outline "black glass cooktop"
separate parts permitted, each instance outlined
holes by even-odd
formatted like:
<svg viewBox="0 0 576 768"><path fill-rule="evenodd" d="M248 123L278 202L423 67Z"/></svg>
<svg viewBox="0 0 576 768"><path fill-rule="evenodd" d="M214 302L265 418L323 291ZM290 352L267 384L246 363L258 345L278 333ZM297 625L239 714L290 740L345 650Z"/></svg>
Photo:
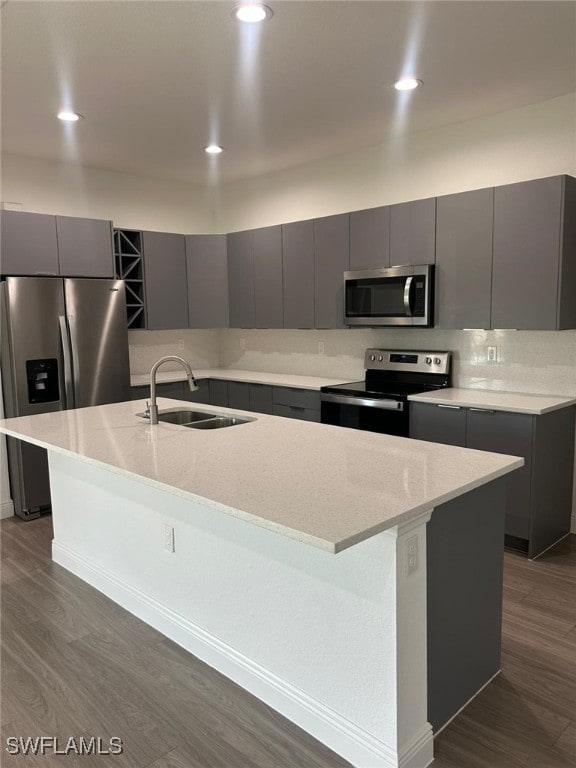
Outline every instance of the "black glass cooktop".
<svg viewBox="0 0 576 768"><path fill-rule="evenodd" d="M438 389L440 387L434 385L406 383L393 381L389 382L368 382L364 381L352 382L340 385L322 387L321 392L332 394L336 394L347 395L351 397L362 397L376 399L406 399L408 395L420 393L426 391Z"/></svg>

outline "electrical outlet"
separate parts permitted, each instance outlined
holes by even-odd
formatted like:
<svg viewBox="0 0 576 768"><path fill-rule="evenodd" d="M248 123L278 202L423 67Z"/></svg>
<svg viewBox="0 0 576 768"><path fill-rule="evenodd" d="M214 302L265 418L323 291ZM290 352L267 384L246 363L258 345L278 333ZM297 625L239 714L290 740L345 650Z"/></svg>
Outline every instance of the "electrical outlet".
<svg viewBox="0 0 576 768"><path fill-rule="evenodd" d="M245 351L246 349L246 341L245 337L240 337L240 342L239 340L240 345L240 349L241 351Z"/></svg>
<svg viewBox="0 0 576 768"><path fill-rule="evenodd" d="M487 361L490 362L497 362L497 347L495 346L488 346L487 349Z"/></svg>
<svg viewBox="0 0 576 768"><path fill-rule="evenodd" d="M407 575L414 573L418 570L419 564L418 539L418 535L415 535L406 540L406 567Z"/></svg>
<svg viewBox="0 0 576 768"><path fill-rule="evenodd" d="M184 351L185 348L183 339L178 339L178 350L180 351Z"/></svg>
<svg viewBox="0 0 576 768"><path fill-rule="evenodd" d="M325 342L323 341L319 341L318 344L318 354L325 354Z"/></svg>
<svg viewBox="0 0 576 768"><path fill-rule="evenodd" d="M164 523L163 528L164 549L169 552L174 553L175 551L175 542L174 527Z"/></svg>

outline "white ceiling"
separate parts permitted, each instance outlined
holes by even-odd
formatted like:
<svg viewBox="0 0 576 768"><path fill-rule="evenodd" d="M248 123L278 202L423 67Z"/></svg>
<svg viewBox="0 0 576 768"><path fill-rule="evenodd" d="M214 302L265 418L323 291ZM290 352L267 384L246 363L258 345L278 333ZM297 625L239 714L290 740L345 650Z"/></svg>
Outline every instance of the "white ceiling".
<svg viewBox="0 0 576 768"><path fill-rule="evenodd" d="M300 164L382 142L396 132L424 130L541 101L576 90L576 2L513 0L509 2L386 2L378 0L268 0L274 11L273 19L257 28L239 24L230 17L234 3L223 0L46 2L10 0L1 8L2 151L203 184L216 177L226 181ZM401 97L391 85L404 72L422 78L425 87ZM65 106L86 115L78 125L63 125L54 115ZM202 150L209 141L221 142L227 152L213 161Z"/></svg>

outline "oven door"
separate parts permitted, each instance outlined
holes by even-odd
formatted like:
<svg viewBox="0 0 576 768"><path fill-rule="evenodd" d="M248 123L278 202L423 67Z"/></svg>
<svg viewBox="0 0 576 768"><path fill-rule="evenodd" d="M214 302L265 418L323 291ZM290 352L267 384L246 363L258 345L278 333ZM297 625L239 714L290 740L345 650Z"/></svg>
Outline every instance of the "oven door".
<svg viewBox="0 0 576 768"><path fill-rule="evenodd" d="M321 393L321 423L380 433L407 437L409 433L408 422L408 409L406 403L394 400L372 400L368 398L360 398L340 395Z"/></svg>

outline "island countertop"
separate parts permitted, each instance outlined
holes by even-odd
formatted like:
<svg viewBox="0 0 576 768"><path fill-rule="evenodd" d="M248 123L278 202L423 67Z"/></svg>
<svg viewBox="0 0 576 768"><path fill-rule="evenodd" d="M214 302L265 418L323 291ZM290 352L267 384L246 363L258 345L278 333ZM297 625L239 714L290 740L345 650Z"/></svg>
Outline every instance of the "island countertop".
<svg viewBox="0 0 576 768"><path fill-rule="evenodd" d="M401 523L524 465L521 458L273 416L194 404L194 410L225 415L238 415L251 419L248 423L218 430L197 430L163 422L153 426L136 414L144 409L143 400L22 417L0 421L0 431L55 452L66 454L186 498L202 502L225 513L335 554L376 534ZM158 398L159 408L183 408L182 401Z"/></svg>

